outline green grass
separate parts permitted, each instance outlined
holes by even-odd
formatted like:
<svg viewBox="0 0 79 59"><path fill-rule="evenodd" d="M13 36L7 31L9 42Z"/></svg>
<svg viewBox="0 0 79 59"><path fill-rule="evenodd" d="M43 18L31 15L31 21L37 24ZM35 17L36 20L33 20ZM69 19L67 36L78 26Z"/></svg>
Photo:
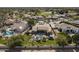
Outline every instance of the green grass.
<svg viewBox="0 0 79 59"><path fill-rule="evenodd" d="M31 42L25 41L21 44L24 46L46 46L44 45L49 46L57 46L56 42L54 41L56 40L48 40L45 42L42 41L38 42L35 41Z"/></svg>
<svg viewBox="0 0 79 59"><path fill-rule="evenodd" d="M49 40L43 43L46 45L53 45L51 46L56 45L56 42L53 40Z"/></svg>
<svg viewBox="0 0 79 59"><path fill-rule="evenodd" d="M39 42L35 41L31 41L31 35L21 35L17 37L14 38L19 38L23 39L21 43L22 46L24 47L29 46L27 47L32 46L58 46L58 45L55 40L47 40L46 42L42 41ZM5 40L1 38L0 40L0 44L5 44L6 45L9 40L10 39L6 40L8 39Z"/></svg>
<svg viewBox="0 0 79 59"><path fill-rule="evenodd" d="M7 40L0 39L0 44L6 44L7 42Z"/></svg>

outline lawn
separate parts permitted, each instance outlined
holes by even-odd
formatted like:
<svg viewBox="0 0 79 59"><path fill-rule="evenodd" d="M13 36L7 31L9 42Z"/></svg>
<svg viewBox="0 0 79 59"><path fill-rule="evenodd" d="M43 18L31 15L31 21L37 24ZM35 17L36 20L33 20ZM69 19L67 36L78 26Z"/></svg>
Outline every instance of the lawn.
<svg viewBox="0 0 79 59"><path fill-rule="evenodd" d="M57 41L53 39L51 40L48 39L47 41L41 41L43 40L36 42L38 41L32 41L31 39L31 35L25 35L27 34L23 35L16 36L12 38L11 39L10 41L9 39L7 40L0 39L0 44L5 44L9 43L16 42L16 40L21 39L21 43L20 43L23 47L36 46L57 46L59 45L55 42ZM8 43L8 41L9 41L9 42ZM14 43L14 45L15 45L15 44Z"/></svg>
<svg viewBox="0 0 79 59"><path fill-rule="evenodd" d="M38 42L35 41L31 42L25 41L23 42L23 46L57 46L56 42L54 41L56 40L48 40L45 42L42 41Z"/></svg>
<svg viewBox="0 0 79 59"><path fill-rule="evenodd" d="M0 39L0 44L6 44L7 40Z"/></svg>

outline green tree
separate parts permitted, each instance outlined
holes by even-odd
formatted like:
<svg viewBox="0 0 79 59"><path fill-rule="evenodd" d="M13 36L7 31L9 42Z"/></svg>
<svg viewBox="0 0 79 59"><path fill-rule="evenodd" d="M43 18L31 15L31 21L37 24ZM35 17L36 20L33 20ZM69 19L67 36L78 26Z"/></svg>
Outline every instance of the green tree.
<svg viewBox="0 0 79 59"><path fill-rule="evenodd" d="M28 22L28 24L33 25L35 25L35 20L33 19L29 19Z"/></svg>
<svg viewBox="0 0 79 59"><path fill-rule="evenodd" d="M68 34L61 32L62 33L58 33L56 40L55 38L56 43L60 46L68 45L70 43L71 39L71 38Z"/></svg>
<svg viewBox="0 0 79 59"><path fill-rule="evenodd" d="M31 37L30 35L25 35L27 34L23 35L13 36L8 40L7 46L10 48L13 48L17 46L25 46L27 44L31 44L29 43L28 43Z"/></svg>
<svg viewBox="0 0 79 59"><path fill-rule="evenodd" d="M76 43L77 46L79 43L79 34L76 34L72 36L72 39L74 43Z"/></svg>
<svg viewBox="0 0 79 59"><path fill-rule="evenodd" d="M21 44L23 40L24 39L22 35L17 35L19 36L12 36L10 39L10 41L9 39L7 44L9 48L13 48L17 46L22 46L22 44Z"/></svg>

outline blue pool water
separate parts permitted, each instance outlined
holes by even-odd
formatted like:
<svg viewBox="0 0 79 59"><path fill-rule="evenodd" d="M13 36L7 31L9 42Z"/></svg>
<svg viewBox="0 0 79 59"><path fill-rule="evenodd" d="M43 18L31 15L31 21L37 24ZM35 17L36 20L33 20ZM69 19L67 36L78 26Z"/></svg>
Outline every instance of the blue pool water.
<svg viewBox="0 0 79 59"><path fill-rule="evenodd" d="M4 35L12 35L14 33L11 31L8 31L4 32Z"/></svg>

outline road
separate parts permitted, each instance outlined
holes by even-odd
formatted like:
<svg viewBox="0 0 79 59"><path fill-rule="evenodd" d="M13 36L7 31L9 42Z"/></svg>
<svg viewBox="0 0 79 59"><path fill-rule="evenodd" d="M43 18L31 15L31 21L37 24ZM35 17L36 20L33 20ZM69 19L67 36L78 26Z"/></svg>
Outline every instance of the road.
<svg viewBox="0 0 79 59"><path fill-rule="evenodd" d="M15 48L11 49L5 48L0 48L0 52L79 52L79 48L75 47L70 47L64 48L66 47L62 48L64 47L51 47L53 48L49 47L51 48L46 47L42 48L44 47L40 47L34 48L35 47L32 47L28 48Z"/></svg>
<svg viewBox="0 0 79 59"><path fill-rule="evenodd" d="M58 49L46 50L2 50L1 48L0 52L79 52L79 49Z"/></svg>

